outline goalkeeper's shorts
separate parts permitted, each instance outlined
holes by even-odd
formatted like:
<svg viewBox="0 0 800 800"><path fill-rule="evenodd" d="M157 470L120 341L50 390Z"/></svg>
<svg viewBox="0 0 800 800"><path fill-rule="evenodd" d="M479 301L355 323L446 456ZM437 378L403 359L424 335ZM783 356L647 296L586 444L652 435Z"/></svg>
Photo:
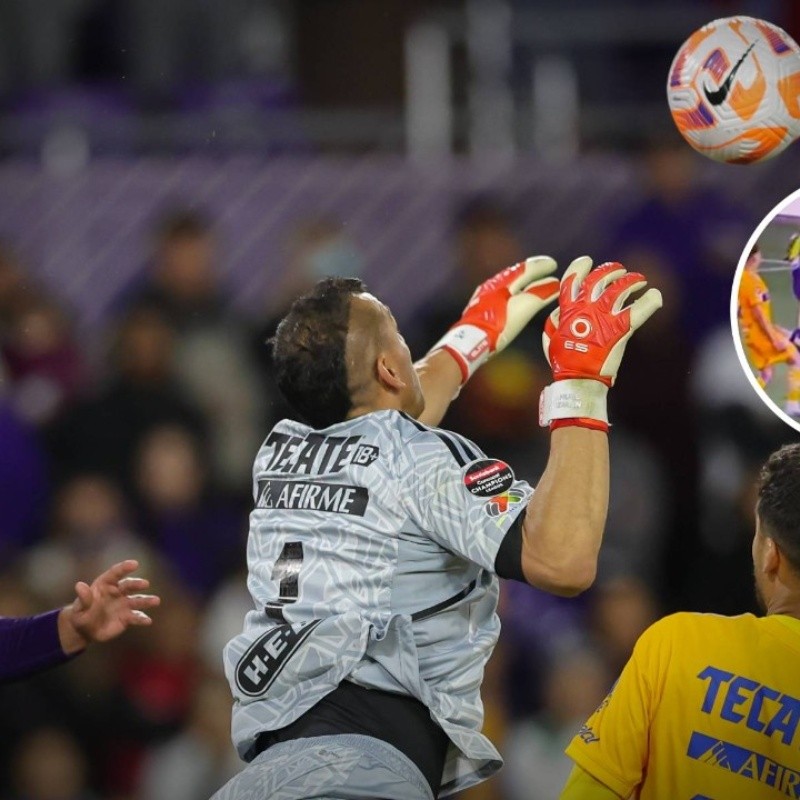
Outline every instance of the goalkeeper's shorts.
<svg viewBox="0 0 800 800"><path fill-rule="evenodd" d="M290 740L273 745L261 753L241 772L216 793L211 800L303 800L308 797L317 800L365 800L370 797L388 800L433 800L432 790L421 772L411 760L394 747L376 738L361 735L343 734Z"/></svg>

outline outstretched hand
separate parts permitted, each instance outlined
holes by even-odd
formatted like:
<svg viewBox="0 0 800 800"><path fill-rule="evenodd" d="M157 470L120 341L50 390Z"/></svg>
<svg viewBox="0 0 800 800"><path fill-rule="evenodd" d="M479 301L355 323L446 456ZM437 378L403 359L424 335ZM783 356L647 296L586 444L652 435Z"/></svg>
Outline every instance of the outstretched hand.
<svg viewBox="0 0 800 800"><path fill-rule="evenodd" d="M140 567L136 560L126 560L111 567L89 584L79 581L75 586L76 597L72 604L62 609L58 621L60 640L65 653L70 654L79 651L93 642L104 642L116 638L130 626L145 626L153 623L145 610L159 606L160 598L154 595L140 593L149 588L149 580L130 576Z"/></svg>
<svg viewBox="0 0 800 800"><path fill-rule="evenodd" d="M486 360L508 346L537 313L555 300L559 292L559 282L552 274L556 268L556 262L548 256L535 256L501 271L478 286L474 292L461 317L433 348L431 353L444 348L454 358L462 373L462 386Z"/></svg>
<svg viewBox="0 0 800 800"><path fill-rule="evenodd" d="M543 337L544 352L553 370L554 383L545 388L540 399L540 424L553 428L574 425L608 432L607 389L614 385L625 348L630 337L662 304L661 293L652 287L628 305L629 297L647 286L647 281L641 273L629 272L618 262L605 263L592 270L592 258L584 256L572 260L561 281L558 306L545 322Z"/></svg>

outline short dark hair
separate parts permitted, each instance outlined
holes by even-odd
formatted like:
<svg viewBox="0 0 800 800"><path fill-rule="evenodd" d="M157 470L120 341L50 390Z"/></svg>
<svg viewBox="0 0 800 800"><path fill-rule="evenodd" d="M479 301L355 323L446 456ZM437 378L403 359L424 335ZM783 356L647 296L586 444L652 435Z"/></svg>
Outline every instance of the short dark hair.
<svg viewBox="0 0 800 800"><path fill-rule="evenodd" d="M751 249L747 257L747 260L750 260L754 256L760 253L760 248L758 244L755 244Z"/></svg>
<svg viewBox="0 0 800 800"><path fill-rule="evenodd" d="M793 568L800 574L800 444L791 444L782 447L770 455L761 470L758 489L757 513L765 533L776 542Z"/></svg>
<svg viewBox="0 0 800 800"><path fill-rule="evenodd" d="M278 387L288 402L303 419L315 428L323 428L344 420L352 406L349 392L345 355L351 296L367 290L362 281L355 278L327 278L318 282L312 291L296 300L287 314L280 323L274 336L270 341Z"/></svg>

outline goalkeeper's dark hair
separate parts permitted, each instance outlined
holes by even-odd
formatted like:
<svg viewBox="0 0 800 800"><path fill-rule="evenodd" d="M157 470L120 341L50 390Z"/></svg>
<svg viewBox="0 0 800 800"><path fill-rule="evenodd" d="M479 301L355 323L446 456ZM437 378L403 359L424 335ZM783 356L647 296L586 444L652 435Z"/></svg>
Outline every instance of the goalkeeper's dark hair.
<svg viewBox="0 0 800 800"><path fill-rule="evenodd" d="M761 470L758 489L757 513L761 524L763 533L774 540L795 571L800 575L800 444L791 444L782 447L771 455Z"/></svg>
<svg viewBox="0 0 800 800"><path fill-rule="evenodd" d="M296 300L287 314L280 323L274 336L270 341L278 387L290 405L306 422L315 428L322 428L344 420L351 408L345 355L351 299L354 294L365 292L367 287L357 278L327 278L318 282L312 291Z"/></svg>

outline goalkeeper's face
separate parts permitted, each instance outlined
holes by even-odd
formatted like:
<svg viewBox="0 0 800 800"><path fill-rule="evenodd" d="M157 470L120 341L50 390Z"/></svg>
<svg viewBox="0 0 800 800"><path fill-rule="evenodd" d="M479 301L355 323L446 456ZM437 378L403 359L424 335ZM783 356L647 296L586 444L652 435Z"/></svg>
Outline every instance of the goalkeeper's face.
<svg viewBox="0 0 800 800"><path fill-rule="evenodd" d="M367 403L375 408L397 408L416 418L424 409L424 400L418 375L414 367L409 349L389 308L369 293L362 293L354 298L351 308L350 331L348 338L348 370L351 395L354 405L359 405L359 397L365 389L371 399Z"/></svg>

